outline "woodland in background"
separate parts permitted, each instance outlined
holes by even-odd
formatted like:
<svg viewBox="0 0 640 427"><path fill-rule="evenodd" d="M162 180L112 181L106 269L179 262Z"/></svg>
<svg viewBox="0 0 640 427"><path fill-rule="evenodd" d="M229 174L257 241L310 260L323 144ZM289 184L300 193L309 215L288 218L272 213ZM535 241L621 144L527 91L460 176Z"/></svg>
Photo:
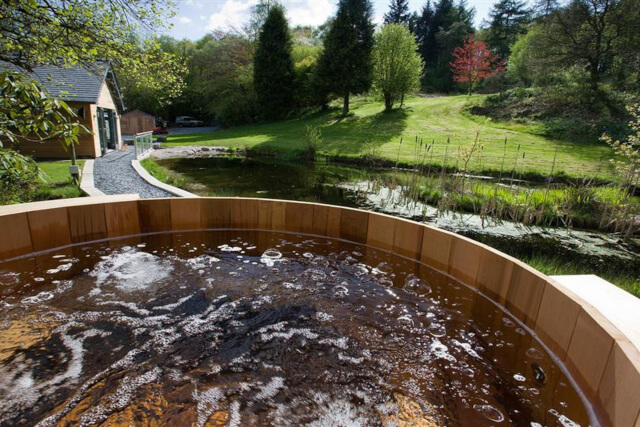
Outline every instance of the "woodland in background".
<svg viewBox="0 0 640 427"><path fill-rule="evenodd" d="M407 0L392 0L384 24L402 24L411 30L424 66L419 91L440 94L474 91L494 94L481 103L470 107L470 112L526 124L537 123L536 132L558 138L589 138L595 141L602 133L623 134L627 117L625 106L637 102L640 85L640 31L640 0L573 0L569 2L541 0L530 9L524 1L500 0L493 6L489 18L477 29L473 27L474 11L465 1L443 0L427 1L419 11L409 11ZM243 28L209 34L197 41L179 40L164 36L159 39L162 50L178 57L186 67L185 90L169 105L142 91L126 90L127 105L160 115L170 120L179 115L192 115L227 126L298 115L316 107L325 107L335 98L342 98L346 114L349 106L344 94L368 93L372 87L371 74L374 64L350 64L361 69L361 73L344 73L345 67L330 66L360 56L372 62L373 30L371 4L365 0L340 0L337 15L318 28L304 27L290 28L293 89L286 108L274 117L264 117L255 88L254 69L260 31L274 3L262 1L254 8L252 20ZM452 67L456 48L461 48L470 35L487 45L504 70L478 82L472 86L455 78ZM347 16L349 20L357 13L361 14L358 22L367 45L360 55L348 55L349 49L340 50L333 47L341 36L333 27ZM344 84L342 88L326 88L326 81ZM350 81L346 77L355 75L360 81ZM340 8L349 11L340 16Z"/></svg>

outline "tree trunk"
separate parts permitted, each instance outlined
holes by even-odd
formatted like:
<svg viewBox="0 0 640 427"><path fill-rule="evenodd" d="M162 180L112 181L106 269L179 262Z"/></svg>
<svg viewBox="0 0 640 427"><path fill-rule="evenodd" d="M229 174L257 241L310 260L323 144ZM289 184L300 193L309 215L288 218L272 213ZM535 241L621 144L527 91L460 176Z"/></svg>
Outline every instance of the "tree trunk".
<svg viewBox="0 0 640 427"><path fill-rule="evenodd" d="M349 111L349 102L350 92L348 91L346 91L344 97L343 111L342 114L344 116L348 115Z"/></svg>
<svg viewBox="0 0 640 427"><path fill-rule="evenodd" d="M404 99L405 95L403 92L401 95L400 103L400 107L401 109L404 105Z"/></svg>
<svg viewBox="0 0 640 427"><path fill-rule="evenodd" d="M390 112L392 110L393 106L393 97L391 93L387 92L384 93L385 106L385 110L386 112Z"/></svg>

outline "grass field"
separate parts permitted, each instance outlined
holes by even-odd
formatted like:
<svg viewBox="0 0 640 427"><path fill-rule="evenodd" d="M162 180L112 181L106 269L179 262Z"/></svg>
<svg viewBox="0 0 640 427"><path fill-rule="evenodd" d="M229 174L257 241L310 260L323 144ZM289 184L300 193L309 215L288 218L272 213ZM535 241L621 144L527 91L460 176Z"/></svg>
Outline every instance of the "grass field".
<svg viewBox="0 0 640 427"><path fill-rule="evenodd" d="M478 102L483 95L477 95L470 98L466 96L436 97L413 97L408 99L404 108L390 113L383 113L383 103L360 98L352 103L352 116L341 118L337 109L309 114L303 117L279 122L244 125L217 132L186 135L172 135L166 145L212 145L272 152L289 153L306 151L305 126L310 125L320 127L324 140L319 153L349 157L372 156L403 163L429 162L434 164L454 166L459 162L459 150L472 144L478 131L483 148L476 152L469 163L469 170L477 171L490 170L521 174L532 173L544 176L550 174L557 151L555 173L563 172L574 177L596 177L613 180L613 170L608 161L613 153L606 144L596 141L571 141L553 140L534 134L533 129L523 125L497 124L465 113L467 102ZM416 138L423 141L422 148Z"/></svg>
<svg viewBox="0 0 640 427"><path fill-rule="evenodd" d="M44 200L64 198L82 197L84 194L77 186L73 184L69 170L70 160L53 160L51 161L38 161L38 165L45 173L44 177L46 182L39 187L35 192L34 197L35 200ZM77 161L81 170L84 163L83 161Z"/></svg>

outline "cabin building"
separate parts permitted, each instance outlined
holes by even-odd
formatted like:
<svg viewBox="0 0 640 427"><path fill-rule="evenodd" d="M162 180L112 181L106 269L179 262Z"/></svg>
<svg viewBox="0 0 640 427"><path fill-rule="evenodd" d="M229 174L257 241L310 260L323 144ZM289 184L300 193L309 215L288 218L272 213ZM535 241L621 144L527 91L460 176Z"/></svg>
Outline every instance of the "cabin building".
<svg viewBox="0 0 640 427"><path fill-rule="evenodd" d="M122 141L120 125L120 114L124 109L115 74L108 63L98 63L90 70L77 65L67 68L52 66L39 66L28 72L12 64L0 60L0 71L6 69L16 72L26 73L39 83L44 90L52 97L66 102L78 114L78 121L91 131L91 134L80 133L78 143L75 147L77 158L97 158L113 150L122 149ZM70 149L64 145L62 141L49 140L41 142L22 141L16 146L11 147L26 155L40 159L71 158Z"/></svg>

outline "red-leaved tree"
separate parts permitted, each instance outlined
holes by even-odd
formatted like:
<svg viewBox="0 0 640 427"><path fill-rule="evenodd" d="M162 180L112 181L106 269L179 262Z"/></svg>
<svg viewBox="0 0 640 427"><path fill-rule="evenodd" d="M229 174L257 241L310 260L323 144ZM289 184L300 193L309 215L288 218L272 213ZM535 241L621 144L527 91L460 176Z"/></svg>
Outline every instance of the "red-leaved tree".
<svg viewBox="0 0 640 427"><path fill-rule="evenodd" d="M497 55L493 54L484 41L475 41L472 33L464 42L463 47L456 47L453 53L454 60L451 64L455 82L468 82L469 86L469 95L471 94L475 84L499 72L504 71L504 66L502 61L498 59Z"/></svg>

